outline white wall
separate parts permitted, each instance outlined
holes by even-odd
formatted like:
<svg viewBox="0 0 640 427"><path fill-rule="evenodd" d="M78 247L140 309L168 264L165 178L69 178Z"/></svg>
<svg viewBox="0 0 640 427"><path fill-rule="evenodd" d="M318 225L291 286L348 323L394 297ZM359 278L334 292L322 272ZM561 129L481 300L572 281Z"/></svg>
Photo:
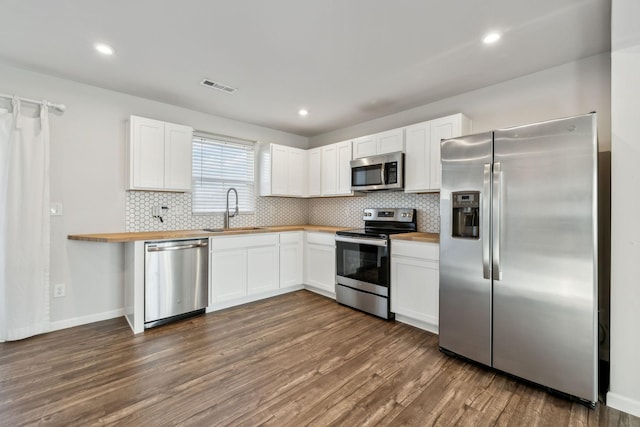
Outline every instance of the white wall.
<svg viewBox="0 0 640 427"><path fill-rule="evenodd" d="M51 218L51 284L66 283L66 298L51 299L51 319L55 328L107 318L118 314L123 306L123 257L121 245L71 241L65 237L69 234L125 231L125 166L124 161L125 119L132 114L188 125L200 130L233 136L246 139L280 143L307 149L307 138L210 115L16 68L0 64L0 93L13 93L21 96L66 104L68 108L64 114L52 114L50 119L51 135L51 201L63 203L64 215Z"/></svg>
<svg viewBox="0 0 640 427"><path fill-rule="evenodd" d="M636 0L614 0L612 7L612 223L611 329L611 374L610 391L607 396L607 405L640 416L640 282L640 228L636 227L640 210L640 116L640 26L640 3Z"/></svg>
<svg viewBox="0 0 640 427"><path fill-rule="evenodd" d="M429 104L346 128L312 137L309 141L309 147L315 147L402 126L461 112L473 120L473 132L481 132L495 129L597 111L599 133L600 151L610 151L610 58L608 54L600 54L480 89L468 92Z"/></svg>

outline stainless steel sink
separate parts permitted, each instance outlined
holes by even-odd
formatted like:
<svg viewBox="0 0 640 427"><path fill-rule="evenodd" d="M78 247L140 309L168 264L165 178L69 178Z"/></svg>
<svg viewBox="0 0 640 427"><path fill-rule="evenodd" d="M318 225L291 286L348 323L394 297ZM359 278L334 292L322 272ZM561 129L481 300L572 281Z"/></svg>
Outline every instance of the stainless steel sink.
<svg viewBox="0 0 640 427"><path fill-rule="evenodd" d="M236 231L253 230L261 230L265 228L263 227L233 227L235 228L229 228L224 230L227 231Z"/></svg>
<svg viewBox="0 0 640 427"><path fill-rule="evenodd" d="M207 232L220 233L225 232L242 231L261 230L265 228L263 227L235 227L231 228L226 228L228 229L220 228L208 228L202 229L202 231Z"/></svg>

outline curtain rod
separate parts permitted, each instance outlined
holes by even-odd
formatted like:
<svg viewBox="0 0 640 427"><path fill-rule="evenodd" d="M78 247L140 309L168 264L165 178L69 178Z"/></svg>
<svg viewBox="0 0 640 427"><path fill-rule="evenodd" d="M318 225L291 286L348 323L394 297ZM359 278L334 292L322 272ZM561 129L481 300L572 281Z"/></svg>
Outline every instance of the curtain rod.
<svg viewBox="0 0 640 427"><path fill-rule="evenodd" d="M25 98L7 94L0 94L1 99L2 98L13 99L14 97L21 101L37 104L45 105L52 108L56 109L62 112L66 111L66 106L63 104L57 104L47 101L42 101Z"/></svg>

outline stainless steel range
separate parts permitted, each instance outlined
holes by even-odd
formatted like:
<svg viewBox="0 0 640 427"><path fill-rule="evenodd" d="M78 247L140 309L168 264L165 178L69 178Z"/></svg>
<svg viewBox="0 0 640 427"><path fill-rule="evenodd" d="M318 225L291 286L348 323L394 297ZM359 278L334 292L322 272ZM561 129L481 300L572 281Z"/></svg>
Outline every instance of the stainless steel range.
<svg viewBox="0 0 640 427"><path fill-rule="evenodd" d="M391 234L413 232L417 230L415 209L395 208L388 208L382 209L370 208L363 211L364 228L336 232L336 300L340 303L386 319L391 319L395 316L390 311L390 255L389 250Z"/></svg>

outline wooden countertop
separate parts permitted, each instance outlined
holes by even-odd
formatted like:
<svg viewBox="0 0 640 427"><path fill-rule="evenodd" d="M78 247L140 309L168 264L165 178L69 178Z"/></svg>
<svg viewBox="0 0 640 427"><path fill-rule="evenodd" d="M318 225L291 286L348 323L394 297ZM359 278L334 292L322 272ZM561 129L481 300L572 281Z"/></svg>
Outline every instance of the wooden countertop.
<svg viewBox="0 0 640 427"><path fill-rule="evenodd" d="M391 239L394 240L412 241L419 242L435 243L439 244L439 234L435 233L414 232L412 233L404 233L391 235Z"/></svg>
<svg viewBox="0 0 640 427"><path fill-rule="evenodd" d="M291 226L268 226L255 228L253 227L243 227L227 229L221 232L208 232L201 229L141 232L104 233L94 234L83 234L69 235L68 239L73 240L97 242L117 243L137 241L144 241L174 239L195 238L214 236L222 236L244 234L271 233L276 232L296 231L300 230L333 233L340 230L348 229L351 227L342 227L315 225L293 225Z"/></svg>

